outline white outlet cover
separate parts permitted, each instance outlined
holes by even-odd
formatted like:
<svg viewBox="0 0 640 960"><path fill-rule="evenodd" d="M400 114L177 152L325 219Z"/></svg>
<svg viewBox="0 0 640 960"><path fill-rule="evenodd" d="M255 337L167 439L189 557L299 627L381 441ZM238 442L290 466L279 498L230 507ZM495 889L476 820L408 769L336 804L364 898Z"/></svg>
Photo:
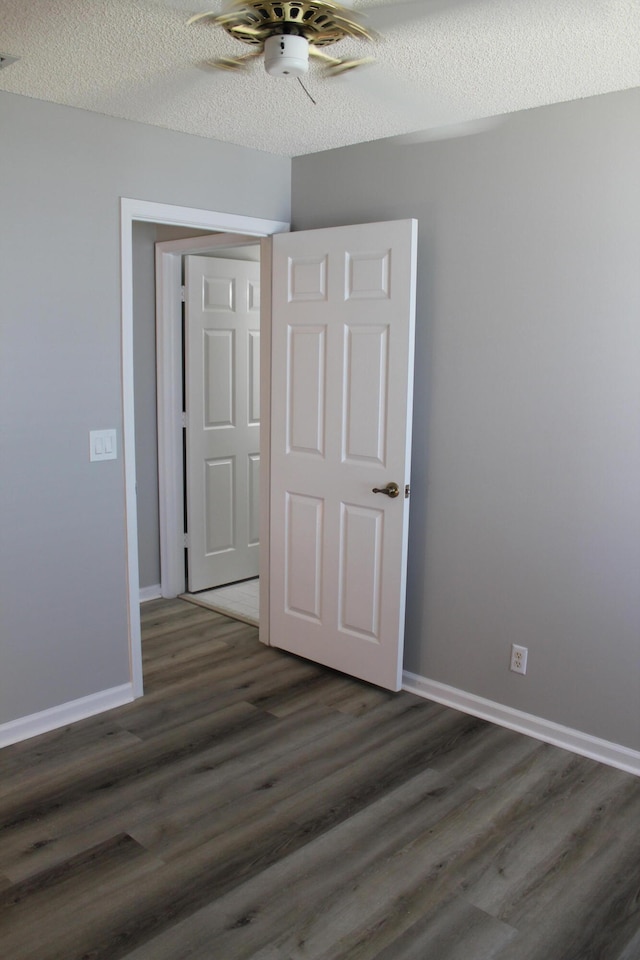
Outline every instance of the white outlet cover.
<svg viewBox="0 0 640 960"><path fill-rule="evenodd" d="M527 670L528 648L514 644L511 651L510 670L515 673L522 675L526 675Z"/></svg>
<svg viewBox="0 0 640 960"><path fill-rule="evenodd" d="M108 429L104 430L96 430L90 431L90 461L99 461L117 459L117 438L115 429Z"/></svg>

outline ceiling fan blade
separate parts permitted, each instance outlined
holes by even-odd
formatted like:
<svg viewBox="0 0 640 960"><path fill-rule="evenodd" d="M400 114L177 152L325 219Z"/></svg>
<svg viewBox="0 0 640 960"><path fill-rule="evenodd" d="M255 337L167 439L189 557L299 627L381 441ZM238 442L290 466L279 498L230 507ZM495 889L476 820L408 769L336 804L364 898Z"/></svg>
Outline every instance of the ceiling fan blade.
<svg viewBox="0 0 640 960"><path fill-rule="evenodd" d="M341 19L341 7L348 20L359 22L368 30L384 30L443 12L473 0L400 0L396 2L390 0L378 5L353 8L350 3L343 0L334 0L337 4L336 19ZM228 15L233 8L242 4L235 0L145 0L145 2L177 11L191 17L202 15L215 17Z"/></svg>
<svg viewBox="0 0 640 960"><path fill-rule="evenodd" d="M373 58L359 58L357 59L345 59L332 64L328 64L323 74L327 77L336 77L342 75L355 69L375 62Z"/></svg>
<svg viewBox="0 0 640 960"><path fill-rule="evenodd" d="M214 23L221 22L222 16L214 11L207 10L190 16L187 21L187 26L203 20L212 20Z"/></svg>
<svg viewBox="0 0 640 960"><path fill-rule="evenodd" d="M237 71L245 69L250 61L262 55L265 46L261 45L249 53L235 57L222 57L215 59L202 61L201 66L205 68L230 71Z"/></svg>
<svg viewBox="0 0 640 960"><path fill-rule="evenodd" d="M227 12L217 13L213 11L207 11L193 15L186 22L188 26L207 21L214 25L224 26L229 23L234 24L234 19L233 15ZM259 27L253 27L248 24L242 24L242 34L245 36L254 36L257 38L264 34L264 30Z"/></svg>
<svg viewBox="0 0 640 960"><path fill-rule="evenodd" d="M382 33L389 29L445 12L460 6L469 4L472 0L400 0L400 2L389 2L379 5L363 8L358 8L357 13L362 22L371 30Z"/></svg>
<svg viewBox="0 0 640 960"><path fill-rule="evenodd" d="M309 46L309 56L319 60L325 65L324 76L337 76L345 72L368 63L374 62L372 58L348 59L339 59L331 56L323 49L311 44Z"/></svg>

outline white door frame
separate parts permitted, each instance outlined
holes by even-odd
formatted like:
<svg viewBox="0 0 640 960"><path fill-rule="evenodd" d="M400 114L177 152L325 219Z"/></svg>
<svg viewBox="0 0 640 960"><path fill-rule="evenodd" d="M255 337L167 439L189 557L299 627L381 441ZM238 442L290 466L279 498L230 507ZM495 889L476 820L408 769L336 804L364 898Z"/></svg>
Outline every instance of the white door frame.
<svg viewBox="0 0 640 960"><path fill-rule="evenodd" d="M288 230L289 223L121 197L121 326L123 428L122 445L124 466L127 605L131 681L134 698L143 696L141 635L139 611L139 586L134 403L132 230L134 221L168 224L200 230L240 234L257 239ZM267 372L261 383L261 404L269 390L270 336L261 337L261 375ZM268 504L268 467L261 470L261 540L266 529L262 527L265 499ZM271 267L267 244L261 255L263 278ZM261 424L269 424L269 397L261 410ZM270 305L270 278L262 293L262 303ZM268 551L264 548L261 552L261 577L263 559L268 563ZM269 318L263 308L261 319L265 320L265 329L269 330ZM167 252L166 256L181 260L181 254ZM176 361L180 364L181 349ZM170 292L170 286L165 292L165 298ZM268 451L268 436L264 447ZM261 445L264 438L261 431ZM266 642L266 635L260 637Z"/></svg>

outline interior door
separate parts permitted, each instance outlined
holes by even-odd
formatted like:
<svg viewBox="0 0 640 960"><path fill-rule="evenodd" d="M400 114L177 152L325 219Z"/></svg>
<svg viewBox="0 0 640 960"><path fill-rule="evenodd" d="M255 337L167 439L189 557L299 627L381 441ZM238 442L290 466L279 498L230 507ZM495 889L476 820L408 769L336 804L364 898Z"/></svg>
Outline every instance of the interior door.
<svg viewBox="0 0 640 960"><path fill-rule="evenodd" d="M407 550L417 233L417 221L409 220L274 235L273 240L270 594L270 644L395 691L401 687Z"/></svg>
<svg viewBox="0 0 640 960"><path fill-rule="evenodd" d="M259 372L260 304L259 263L188 255L185 259L185 322L186 488L188 553L188 589L193 592L258 575L259 523Z"/></svg>

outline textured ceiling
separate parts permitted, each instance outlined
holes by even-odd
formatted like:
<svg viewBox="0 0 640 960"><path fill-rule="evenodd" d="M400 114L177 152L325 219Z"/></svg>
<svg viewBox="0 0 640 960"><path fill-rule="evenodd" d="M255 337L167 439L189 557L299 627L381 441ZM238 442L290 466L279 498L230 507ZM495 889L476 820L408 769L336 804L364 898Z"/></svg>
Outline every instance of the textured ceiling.
<svg viewBox="0 0 640 960"><path fill-rule="evenodd" d="M314 105L296 80L270 78L258 59L246 73L222 73L197 66L206 59L243 53L247 48L218 29L203 23L187 26L187 15L205 9L221 10L221 0L59 0L0 0L0 53L21 58L0 71L0 90L60 103L289 156L512 112L531 107L640 86L640 0L412 0L424 15L400 27L385 27L382 41L374 46L346 39L330 49L338 56L376 55L376 66L359 69L337 79L324 79L314 64L304 84L318 104ZM361 11L378 6L379 0L354 0L353 6ZM407 10L408 3L398 0L398 11Z"/></svg>

